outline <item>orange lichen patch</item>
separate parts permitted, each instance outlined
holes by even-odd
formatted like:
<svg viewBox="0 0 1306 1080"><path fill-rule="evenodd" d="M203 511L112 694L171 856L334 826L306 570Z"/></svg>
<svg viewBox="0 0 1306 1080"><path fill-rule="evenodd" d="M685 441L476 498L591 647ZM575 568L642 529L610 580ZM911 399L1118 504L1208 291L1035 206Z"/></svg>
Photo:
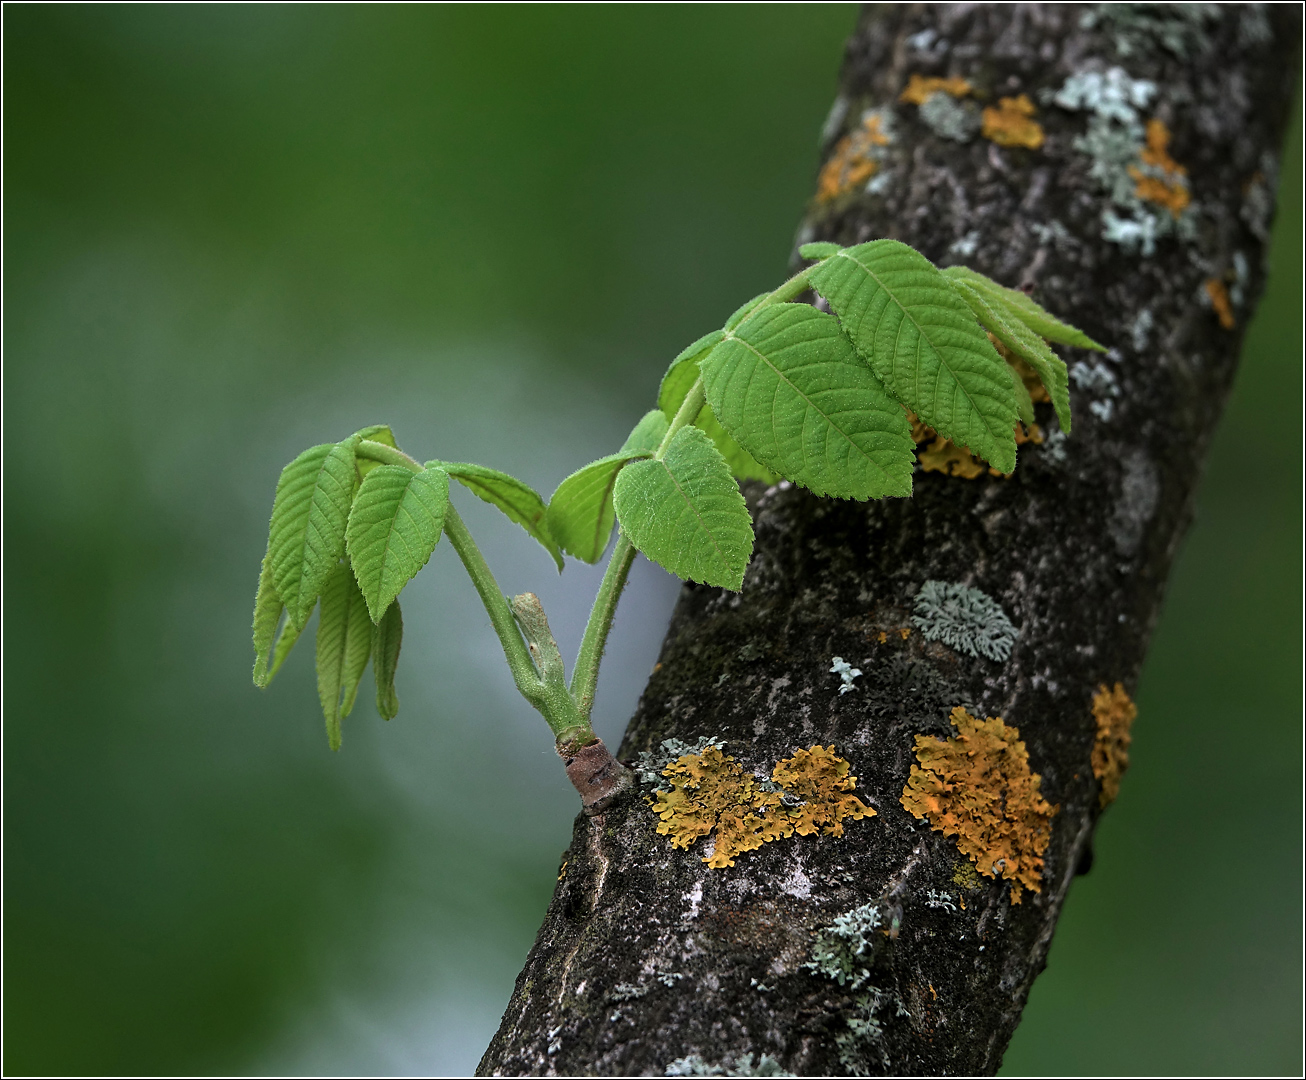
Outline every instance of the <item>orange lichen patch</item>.
<svg viewBox="0 0 1306 1080"><path fill-rule="evenodd" d="M1217 278L1210 278L1204 284L1205 290L1210 300L1212 306L1222 327L1227 330L1233 329L1236 323L1227 289L1223 282Z"/></svg>
<svg viewBox="0 0 1306 1080"><path fill-rule="evenodd" d="M897 628L891 631L879 631L875 636L879 644L886 644L889 639L889 634L893 633L897 635L904 641L908 639L911 633L911 628Z"/></svg>
<svg viewBox="0 0 1306 1080"><path fill-rule="evenodd" d="M924 472L934 471L966 479L974 479L986 473L996 477L1012 475L992 467L988 467L964 447L960 447L941 437L936 437L929 447L919 448L923 439L918 438L918 460ZM1017 446L1029 443L1040 444L1044 441L1042 432L1037 424L1025 425L1019 421L1012 432ZM926 439L934 435L933 429L926 428Z"/></svg>
<svg viewBox="0 0 1306 1080"><path fill-rule="evenodd" d="M1134 166L1128 166L1129 175L1137 182L1135 192L1140 199L1161 205L1169 209L1173 217L1178 218L1190 203L1190 196L1186 186L1144 174L1141 170Z"/></svg>
<svg viewBox="0 0 1306 1080"><path fill-rule="evenodd" d="M798 752L776 765L771 786L779 785L787 790L768 790L757 778L745 772L736 760L712 745L700 753L684 755L663 769L662 775L672 782L668 791L656 790L651 807L660 817L657 832L671 837L672 846L684 849L715 830L715 850L702 860L713 868L733 867L738 854L759 848L765 843L793 835L843 835L842 820L875 816L875 811L852 795L857 778L848 775L850 763L819 745ZM785 806L786 795L802 801L794 807Z"/></svg>
<svg viewBox="0 0 1306 1080"><path fill-rule="evenodd" d="M1122 777L1129 764L1128 749L1131 742L1130 730L1137 713L1136 707L1125 691L1121 683L1117 682L1111 691L1103 683L1093 698L1092 709L1097 726L1097 734L1091 757L1094 776L1101 782L1100 805L1103 809L1117 798Z"/></svg>
<svg viewBox="0 0 1306 1080"><path fill-rule="evenodd" d="M1039 775L1030 771L1027 751L1016 727L1006 725L1001 718L976 719L960 706L953 709L950 720L959 734L944 740L929 736L915 736L918 765L914 765L901 798L902 807L919 819L928 820L934 830L956 838L959 850L971 859L979 873L990 878L1001 877L1011 882L1013 904L1021 902L1024 888L1040 892L1043 857L1050 839L1051 820L1057 809L1042 799Z"/></svg>
<svg viewBox="0 0 1306 1080"><path fill-rule="evenodd" d="M865 118L860 128L838 142L830 158L822 168L818 181L817 202L827 202L863 183L875 174L878 164L873 156L873 148L888 145L890 141L882 128L879 114L871 114Z"/></svg>
<svg viewBox="0 0 1306 1080"><path fill-rule="evenodd" d="M931 77L924 77L919 74L912 74L906 87L899 96L899 102L921 105L934 93L941 91L958 98L968 95L973 88L967 80L956 76L947 78Z"/></svg>
<svg viewBox="0 0 1306 1080"><path fill-rule="evenodd" d="M1146 170L1132 165L1128 167L1128 173L1136 182L1135 194L1141 199L1161 205L1169 209L1173 217L1178 218L1188 206L1191 200L1186 180L1187 170L1169 155L1168 146L1171 136L1166 126L1161 120L1154 118L1148 122L1146 130L1146 145L1138 155Z"/></svg>
<svg viewBox="0 0 1306 1080"><path fill-rule="evenodd" d="M937 471L947 475L970 479L979 478L985 471L985 466L968 452L967 448L955 446L951 441L938 436L930 446L918 451L918 459L924 472Z"/></svg>
<svg viewBox="0 0 1306 1080"><path fill-rule="evenodd" d="M913 411L905 409L906 415L911 428L912 437L915 443L919 444L934 439L936 435L934 429L919 419Z"/></svg>
<svg viewBox="0 0 1306 1080"><path fill-rule="evenodd" d="M856 786L856 776L849 775L851 763L833 753L834 748L815 745L807 750L797 750L794 755L779 762L772 773L772 781L804 801L802 805L792 810L794 832L800 835L818 835L843 836L843 819L857 820L874 816L876 812L852 794Z"/></svg>
<svg viewBox="0 0 1306 1080"><path fill-rule="evenodd" d="M1031 118L1036 114L1036 108L1027 95L1022 94L1017 97L1005 97L1000 99L998 107L988 107L983 110L981 134L1001 146L1016 146L1037 149L1044 143L1044 133L1040 124Z"/></svg>
<svg viewBox="0 0 1306 1080"><path fill-rule="evenodd" d="M1167 150L1171 135L1166 125L1158 118L1152 118L1146 126L1146 145L1139 155L1144 164L1156 167L1171 175L1187 175L1187 169L1172 158Z"/></svg>

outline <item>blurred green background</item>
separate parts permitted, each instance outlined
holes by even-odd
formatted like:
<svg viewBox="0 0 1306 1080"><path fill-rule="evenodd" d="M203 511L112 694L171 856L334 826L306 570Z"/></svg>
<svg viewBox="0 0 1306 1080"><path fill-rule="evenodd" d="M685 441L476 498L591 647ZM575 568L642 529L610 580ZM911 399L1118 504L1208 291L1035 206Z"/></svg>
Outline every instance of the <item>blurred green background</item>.
<svg viewBox="0 0 1306 1080"><path fill-rule="evenodd" d="M250 687L249 611L278 469L303 446L387 420L412 452L498 464L548 492L575 465L616 445L651 400L666 359L740 301L779 279L815 172L817 132L831 101L852 7L562 8L20 6L4 9L5 1072L10 1073L467 1072L489 1040L546 904L575 809L541 722L515 695L471 589L442 548L404 598L408 633L397 720L378 721L365 686L339 755L328 752L304 645L266 694ZM1005 1072L1300 1072L1301 141L1288 149L1271 277L1140 689L1133 770L1098 835L1096 868L1077 883ZM637 699L675 598L675 582L643 562L618 622L597 709L600 732L615 739ZM541 550L461 499L506 589L539 591L570 652L597 572L569 565L567 599ZM500 781L495 803L480 798L487 772Z"/></svg>

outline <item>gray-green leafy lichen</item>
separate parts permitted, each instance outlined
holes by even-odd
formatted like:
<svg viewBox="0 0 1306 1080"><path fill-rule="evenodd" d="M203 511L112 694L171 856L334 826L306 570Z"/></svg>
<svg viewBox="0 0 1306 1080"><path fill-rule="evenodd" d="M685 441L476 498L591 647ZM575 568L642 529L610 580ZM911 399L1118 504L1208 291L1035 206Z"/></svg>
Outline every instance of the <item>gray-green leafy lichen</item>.
<svg viewBox="0 0 1306 1080"><path fill-rule="evenodd" d="M1180 60L1209 50L1211 43L1206 24L1221 18L1220 5L1212 3L1101 3L1081 17L1081 26L1087 29L1099 27L1108 32L1119 56L1126 57L1164 48Z"/></svg>
<svg viewBox="0 0 1306 1080"><path fill-rule="evenodd" d="M883 927L883 919L878 902L872 902L854 909L836 918L832 924L820 931L812 951L811 960L804 963L803 967L857 990L872 977L869 966L877 940L875 936Z"/></svg>
<svg viewBox="0 0 1306 1080"><path fill-rule="evenodd" d="M731 1077L793 1077L797 1075L783 1069L775 1058L763 1052L754 1065L752 1053L738 1056L732 1064L708 1064L698 1053L677 1059L666 1067L664 1075L670 1077L718 1076Z"/></svg>
<svg viewBox="0 0 1306 1080"><path fill-rule="evenodd" d="M940 641L944 644L972 656L982 656L992 660L1004 661L1008 658L1018 632L997 602L980 590L960 584L929 580L922 586L915 599L912 621L926 639Z"/></svg>

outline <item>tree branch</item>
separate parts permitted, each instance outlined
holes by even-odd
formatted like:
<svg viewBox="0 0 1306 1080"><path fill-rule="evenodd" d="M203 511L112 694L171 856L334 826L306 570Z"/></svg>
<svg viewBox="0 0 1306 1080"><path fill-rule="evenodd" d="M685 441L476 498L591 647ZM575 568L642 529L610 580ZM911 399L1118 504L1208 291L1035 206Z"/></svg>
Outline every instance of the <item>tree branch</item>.
<svg viewBox="0 0 1306 1080"><path fill-rule="evenodd" d="M1299 65L1300 10L1290 7L1100 14L1082 6L910 5L869 9L850 42L824 155L857 168L828 168L800 236L849 244L885 235L911 244L942 266L962 262L1034 297L1112 348L1108 357L1067 347L1075 433L1024 446L1011 478L917 472L913 499L864 504L819 499L787 485L747 488L758 543L741 595L687 586L620 755L628 759L669 739L718 738L751 772L820 742L848 758L874 818L846 822L843 835L778 839L718 870L704 865L707 841L674 850L644 799L626 798L601 815L579 818L563 875L499 1031L479 1067L484 1074L651 1074L782 1069L799 1074L995 1072L1044 958L1071 880L1089 857L1104 788L1095 775L1093 696L1102 685L1135 688L1173 555L1189 521L1201 463L1232 381L1243 331L1259 295L1276 160ZM1047 802L1057 805L1037 891L1017 903L1003 878L980 877L957 844L902 808L918 735L947 739L957 705L1017 727ZM1019 633L1003 661L928 640L914 621L916 595L927 581L966 584L995 599ZM1151 158L1110 159L1110 146L1092 140L1092 94L1051 99L1074 76L1099 87L1154 84L1132 96ZM1036 109L1038 145L1010 145L981 111L1023 94ZM965 78L971 89L924 106L898 100L911 75ZM838 655L864 670L847 694L830 668ZM861 165L851 159L870 116L878 116ZM1039 426L1056 433L1050 404L1037 405ZM829 977L842 948L849 978ZM1152 196L1131 208L1130 191Z"/></svg>

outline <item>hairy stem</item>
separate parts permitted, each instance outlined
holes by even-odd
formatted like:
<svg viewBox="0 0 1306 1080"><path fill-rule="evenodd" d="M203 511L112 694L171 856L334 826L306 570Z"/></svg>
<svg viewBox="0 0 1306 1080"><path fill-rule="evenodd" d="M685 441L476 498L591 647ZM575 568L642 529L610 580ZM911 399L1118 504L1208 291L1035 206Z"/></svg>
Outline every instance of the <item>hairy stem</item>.
<svg viewBox="0 0 1306 1080"><path fill-rule="evenodd" d="M592 709L600 665L619 599L637 551L624 534L619 534L616 546L610 559L590 614L577 658L571 686L571 695L582 717L588 720Z"/></svg>

